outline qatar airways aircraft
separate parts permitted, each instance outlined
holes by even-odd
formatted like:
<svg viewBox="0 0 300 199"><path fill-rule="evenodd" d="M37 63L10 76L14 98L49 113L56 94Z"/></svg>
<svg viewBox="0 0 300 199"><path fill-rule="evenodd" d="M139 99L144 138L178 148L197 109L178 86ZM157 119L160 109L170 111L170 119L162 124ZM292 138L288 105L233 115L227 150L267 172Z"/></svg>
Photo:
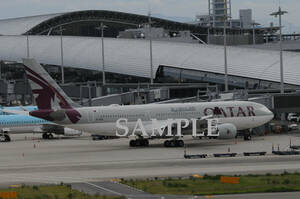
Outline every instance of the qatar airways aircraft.
<svg viewBox="0 0 300 199"><path fill-rule="evenodd" d="M62 90L44 69L42 66L33 59L23 59L24 67L36 101L39 110L29 112L31 116L40 118L77 130L97 134L111 136L123 136L131 138L130 146L149 146L149 138L171 138L164 143L165 147L174 146L183 146L184 144L180 137L187 134L200 137L212 137L222 139L234 138L237 134L237 130L244 130L258 127L270 121L273 117L273 113L263 105L251 102L243 101L212 102L165 104L138 105L118 106L120 105L91 107L78 107Z"/></svg>

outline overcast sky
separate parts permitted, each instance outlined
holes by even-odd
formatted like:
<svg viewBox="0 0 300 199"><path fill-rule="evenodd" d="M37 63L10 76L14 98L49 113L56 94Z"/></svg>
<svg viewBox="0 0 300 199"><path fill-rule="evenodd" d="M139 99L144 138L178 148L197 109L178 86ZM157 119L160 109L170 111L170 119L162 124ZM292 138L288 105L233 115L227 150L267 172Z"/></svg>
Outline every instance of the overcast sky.
<svg viewBox="0 0 300 199"><path fill-rule="evenodd" d="M182 21L193 20L196 14L204 14L208 12L208 0L0 0L0 19L19 17L62 12L93 9L106 10L111 10L142 14L147 14L149 7L151 7L151 12L155 15L170 17L178 19ZM238 17L238 10L241 9L251 8L253 11L254 19L261 24L266 25L273 21L277 24L278 19L268 16L272 12L278 10L280 0L232 0L232 11L234 19ZM289 12L284 18L283 20L285 27L285 32L295 31L300 32L300 24L299 20L300 16L300 0L281 0L281 7Z"/></svg>

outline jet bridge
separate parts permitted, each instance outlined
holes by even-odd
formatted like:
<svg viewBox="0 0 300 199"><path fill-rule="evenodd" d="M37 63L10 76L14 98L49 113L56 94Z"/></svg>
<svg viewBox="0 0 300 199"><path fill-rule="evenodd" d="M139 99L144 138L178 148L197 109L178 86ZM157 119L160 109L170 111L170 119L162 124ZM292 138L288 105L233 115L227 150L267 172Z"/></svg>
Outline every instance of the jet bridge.
<svg viewBox="0 0 300 199"><path fill-rule="evenodd" d="M296 112L300 113L300 93L298 92L297 92L293 94L277 94L272 97L272 107L275 113L285 113Z"/></svg>

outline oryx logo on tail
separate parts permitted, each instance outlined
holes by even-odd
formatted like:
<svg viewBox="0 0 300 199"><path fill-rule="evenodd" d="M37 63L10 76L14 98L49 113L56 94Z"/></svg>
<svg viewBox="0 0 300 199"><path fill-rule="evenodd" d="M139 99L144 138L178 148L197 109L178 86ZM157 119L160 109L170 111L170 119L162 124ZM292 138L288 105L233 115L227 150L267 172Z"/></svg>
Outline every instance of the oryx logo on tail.
<svg viewBox="0 0 300 199"><path fill-rule="evenodd" d="M81 114L76 110L74 108L76 105L59 87L56 83L42 67L41 65L37 63L34 59L23 59L24 67L32 89L32 92L35 98L38 107L38 111L31 111L30 115L52 121L59 120L63 120L67 116L72 123L76 123L81 119Z"/></svg>

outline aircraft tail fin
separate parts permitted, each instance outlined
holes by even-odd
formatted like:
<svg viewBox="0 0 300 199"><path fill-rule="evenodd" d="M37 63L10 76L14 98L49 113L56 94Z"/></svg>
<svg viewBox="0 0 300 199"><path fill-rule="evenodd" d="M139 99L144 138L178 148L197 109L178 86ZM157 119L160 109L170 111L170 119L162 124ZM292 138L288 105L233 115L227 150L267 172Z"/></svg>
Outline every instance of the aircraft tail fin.
<svg viewBox="0 0 300 199"><path fill-rule="evenodd" d="M23 59L24 67L25 71L27 75L30 86L39 110L49 110L66 109L70 109L75 107L79 107L79 105L72 101L59 86L51 77L41 65L34 59Z"/></svg>

